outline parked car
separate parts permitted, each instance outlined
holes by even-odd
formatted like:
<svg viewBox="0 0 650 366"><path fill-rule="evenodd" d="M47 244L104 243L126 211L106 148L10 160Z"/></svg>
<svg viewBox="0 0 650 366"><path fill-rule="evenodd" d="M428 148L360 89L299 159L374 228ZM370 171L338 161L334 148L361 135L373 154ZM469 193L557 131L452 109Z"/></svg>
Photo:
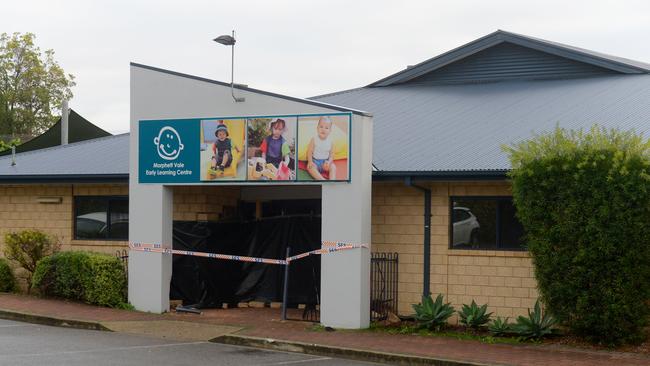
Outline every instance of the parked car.
<svg viewBox="0 0 650 366"><path fill-rule="evenodd" d="M452 235L453 239L452 246L468 245L475 249L479 244L479 235L480 223L476 217L468 207L453 207L452 213L453 233Z"/></svg>

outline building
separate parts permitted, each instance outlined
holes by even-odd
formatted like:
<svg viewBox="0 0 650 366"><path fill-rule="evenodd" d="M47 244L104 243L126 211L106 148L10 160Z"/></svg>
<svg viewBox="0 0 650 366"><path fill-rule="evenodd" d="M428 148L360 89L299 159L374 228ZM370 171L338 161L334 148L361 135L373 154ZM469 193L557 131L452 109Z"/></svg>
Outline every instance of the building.
<svg viewBox="0 0 650 366"><path fill-rule="evenodd" d="M17 166L10 167L11 156L0 157L0 233L23 228L42 228L58 236L66 247L109 252L127 248L123 216L110 214L116 212L138 217L139 227L160 229L155 235L131 229L131 242L171 242L163 221L215 221L249 201L270 201L300 191L300 197L323 201L323 225L341 225L341 217L356 240L371 236L371 251L399 253L399 314L410 314L423 293L444 294L455 306L475 300L501 316L524 315L538 297L532 266L514 212L506 172L511 168L502 147L555 127L590 128L593 124L645 133L650 115L650 65L499 30L491 34L365 86L304 100L239 86L234 90L246 98L245 104L231 101L229 84L132 63L132 133L17 154ZM372 198L367 202L353 195L334 199L343 185L262 186L251 184L180 184L162 188L142 184L136 179L138 139L133 133L142 119L155 119L349 112L354 123L373 123L372 141L360 142L372 148ZM322 258L326 279L322 280L323 304L332 309L325 322L334 326L361 327L367 314L366 279L367 257L346 253L344 262ZM129 294L141 305L154 298L153 311L163 310L172 262L143 256L136 267L159 274L134 288L154 290ZM325 301L341 297L334 282L346 282L331 267L353 263L347 274L351 284L346 299L327 306ZM360 207L371 206L372 224L366 229L365 215L350 217L350 206L326 204L346 202ZM100 229L83 234L78 228L91 221L103 223ZM353 309L351 317L331 318L345 309ZM104 217L87 216L103 206ZM130 211L123 205L130 193Z"/></svg>

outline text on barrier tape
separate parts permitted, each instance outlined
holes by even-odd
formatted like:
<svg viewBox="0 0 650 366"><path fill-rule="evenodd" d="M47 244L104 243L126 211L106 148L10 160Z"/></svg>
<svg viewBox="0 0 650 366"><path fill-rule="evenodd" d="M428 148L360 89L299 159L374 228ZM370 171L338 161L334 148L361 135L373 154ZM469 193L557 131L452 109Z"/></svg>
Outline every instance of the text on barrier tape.
<svg viewBox="0 0 650 366"><path fill-rule="evenodd" d="M132 243L129 244L130 249L136 251L167 254L193 256L217 259L269 264L286 265L293 261L312 255L321 255L334 252L353 249L364 248L369 248L364 244L348 244L341 242L324 242L321 249L318 249L281 259L273 259L224 254L201 252L163 248L161 244L154 244Z"/></svg>

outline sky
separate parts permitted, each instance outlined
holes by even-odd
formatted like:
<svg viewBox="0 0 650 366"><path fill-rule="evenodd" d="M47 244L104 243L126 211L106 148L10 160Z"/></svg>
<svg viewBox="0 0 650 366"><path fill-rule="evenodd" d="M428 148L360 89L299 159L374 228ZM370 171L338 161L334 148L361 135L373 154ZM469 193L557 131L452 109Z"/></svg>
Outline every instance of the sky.
<svg viewBox="0 0 650 366"><path fill-rule="evenodd" d="M211 41L217 36L236 30L235 65L235 82L255 88L298 97L306 97L363 86L499 29L650 63L650 2L646 1L407 1L306 0L300 1L210 1L188 0L164 1L23 0L3 2L0 8L0 33L29 32L36 34L36 43L42 50L53 49L57 61L67 73L74 74L76 83L69 106L90 121L112 133L129 132L129 63L134 62L226 82L230 81L230 48Z"/></svg>

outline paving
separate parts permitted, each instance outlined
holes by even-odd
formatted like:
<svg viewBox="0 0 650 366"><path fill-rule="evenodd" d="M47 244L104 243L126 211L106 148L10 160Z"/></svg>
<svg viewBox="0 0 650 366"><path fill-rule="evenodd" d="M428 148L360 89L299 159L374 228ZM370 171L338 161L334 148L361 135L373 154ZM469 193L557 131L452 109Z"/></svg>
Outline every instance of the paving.
<svg viewBox="0 0 650 366"><path fill-rule="evenodd" d="M87 327L93 329L113 330L126 333L154 336L170 340L209 340L232 344L245 344L259 347L325 355L339 355L343 357L402 364L489 365L520 365L524 366L573 365L650 365L650 357L643 354L601 351L559 346L533 345L488 344L472 340L459 340L448 337L429 337L414 335L393 335L381 332L338 330L330 332L315 328L312 323L297 321L281 321L279 309L267 308L206 309L201 315L169 313L165 314L152 314L134 311L110 309L61 300L45 299L30 296L10 294L0 294L0 317L32 321L61 326ZM300 312L289 312L290 317L299 318ZM91 324L99 324L94 329Z"/></svg>
<svg viewBox="0 0 650 366"><path fill-rule="evenodd" d="M370 365L369 363L326 357L274 351L261 350L252 348L217 344L204 341L187 341L169 340L152 337L90 330L55 327L3 320L0 320L0 364L24 366L31 365L69 366L78 365L147 365L152 364L157 366L186 365L198 366L207 365L318 365L322 366L345 365Z"/></svg>

